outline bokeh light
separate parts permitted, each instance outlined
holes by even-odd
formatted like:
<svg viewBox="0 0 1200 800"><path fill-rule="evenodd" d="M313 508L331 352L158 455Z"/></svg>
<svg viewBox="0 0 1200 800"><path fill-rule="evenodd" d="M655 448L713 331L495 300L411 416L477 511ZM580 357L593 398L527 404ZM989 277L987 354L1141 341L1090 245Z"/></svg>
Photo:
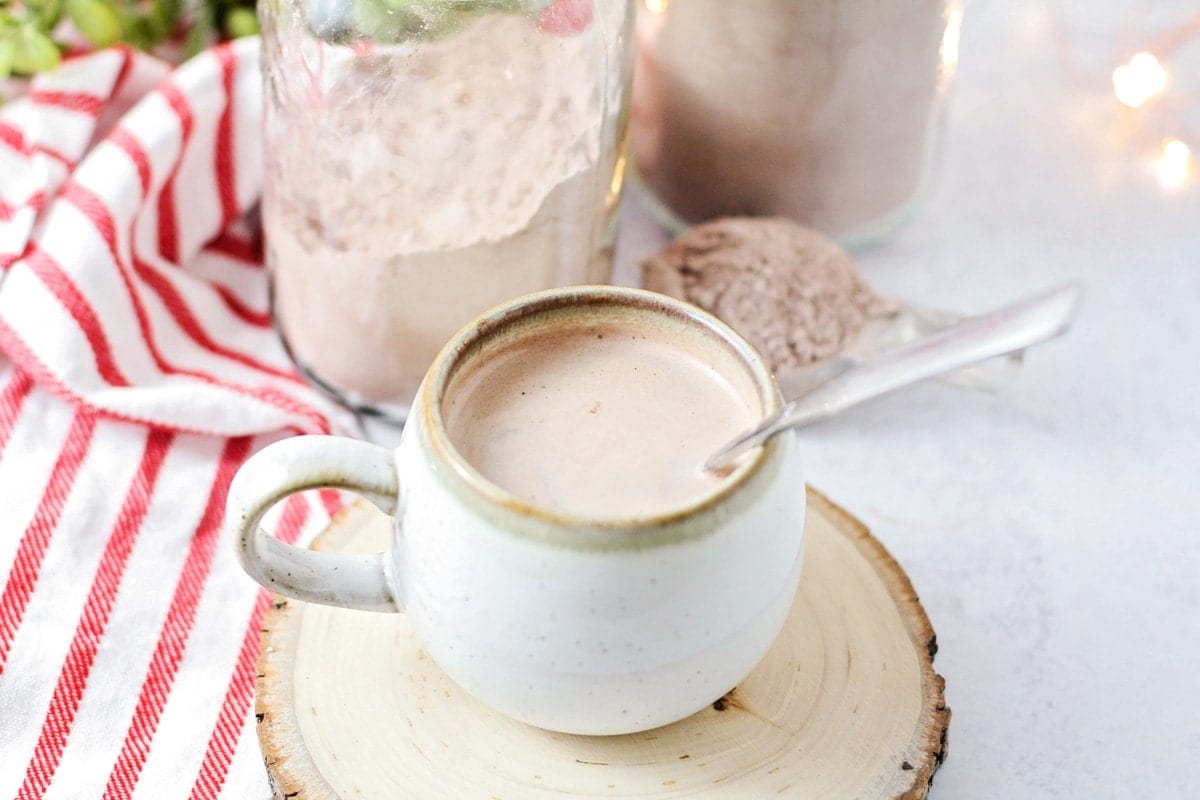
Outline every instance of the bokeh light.
<svg viewBox="0 0 1200 800"><path fill-rule="evenodd" d="M1154 170L1157 178L1163 187L1169 189L1178 188L1188 181L1193 171L1193 157L1190 149L1187 144L1179 139L1171 137L1163 141L1154 163Z"/></svg>
<svg viewBox="0 0 1200 800"><path fill-rule="evenodd" d="M1138 108L1149 100L1161 94L1167 86L1168 76L1166 70L1156 56L1148 52L1139 52L1133 56L1129 62L1118 67L1113 71L1112 80L1114 91L1118 100L1123 104L1131 108Z"/></svg>

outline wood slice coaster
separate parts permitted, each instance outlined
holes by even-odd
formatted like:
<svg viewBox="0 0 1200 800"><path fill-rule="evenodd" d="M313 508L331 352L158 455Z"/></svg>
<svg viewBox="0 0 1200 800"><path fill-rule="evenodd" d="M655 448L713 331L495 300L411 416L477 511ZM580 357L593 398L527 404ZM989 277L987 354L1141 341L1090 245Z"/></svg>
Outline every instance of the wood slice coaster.
<svg viewBox="0 0 1200 800"><path fill-rule="evenodd" d="M742 684L701 713L664 728L620 737L582 737L544 731L501 717L461 691L420 650L403 615L351 611L278 599L264 621L256 706L259 736L275 795L290 800L342 800L372 798L517 800L561 797L670 798L924 798L945 753L950 712L943 700L944 679L933 671L935 635L905 573L860 521L810 489L806 549L800 588L786 627L765 659ZM316 549L367 552L385 549L391 536L389 519L363 502L344 510L315 544Z"/></svg>

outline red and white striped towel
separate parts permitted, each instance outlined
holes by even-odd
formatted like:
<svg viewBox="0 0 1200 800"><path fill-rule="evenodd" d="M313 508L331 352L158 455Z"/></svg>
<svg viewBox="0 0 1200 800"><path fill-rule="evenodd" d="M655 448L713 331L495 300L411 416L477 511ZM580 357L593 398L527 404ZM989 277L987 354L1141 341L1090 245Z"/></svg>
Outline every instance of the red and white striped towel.
<svg viewBox="0 0 1200 800"><path fill-rule="evenodd" d="M338 425L338 412L296 376L270 326L266 282L253 232L243 221L260 190L260 94L256 40L244 40L203 54L176 71L155 59L126 50L108 50L68 59L58 70L35 80L25 96L0 107L0 350L0 548L0 798L261 798L269 796L254 730L252 690L259 626L268 598L241 572L221 531L226 488L234 470L253 450L288 432L328 432ZM280 538L301 541L322 527L342 502L336 492L322 492L291 499L273 520Z"/></svg>

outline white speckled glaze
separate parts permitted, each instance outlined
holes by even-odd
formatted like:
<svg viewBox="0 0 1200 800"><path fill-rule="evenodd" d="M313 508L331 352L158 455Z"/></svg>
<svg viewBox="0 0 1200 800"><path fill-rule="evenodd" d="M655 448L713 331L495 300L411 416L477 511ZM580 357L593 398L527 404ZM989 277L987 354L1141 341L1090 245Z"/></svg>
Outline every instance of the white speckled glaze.
<svg viewBox="0 0 1200 800"><path fill-rule="evenodd" d="M263 585L298 599L372 610L405 611L428 654L462 687L500 712L542 728L578 734L626 734L671 723L705 707L742 680L765 654L782 625L795 593L800 568L805 503L793 435L782 435L751 455L709 496L686 508L642 519L583 519L528 505L478 475L452 448L441 421L440 398L458 360L509 324L582 306L661 316L720 343L757 385L765 414L782 402L770 374L749 345L719 321L689 306L650 293L612 287L577 287L528 295L485 315L462 331L441 353L423 384L399 449L393 454L374 445L332 437L299 437L266 448L243 466L231 489L229 510L243 567ZM339 556L292 549L258 531L264 510L296 490L327 485L356 489L396 517L395 547L383 556Z"/></svg>

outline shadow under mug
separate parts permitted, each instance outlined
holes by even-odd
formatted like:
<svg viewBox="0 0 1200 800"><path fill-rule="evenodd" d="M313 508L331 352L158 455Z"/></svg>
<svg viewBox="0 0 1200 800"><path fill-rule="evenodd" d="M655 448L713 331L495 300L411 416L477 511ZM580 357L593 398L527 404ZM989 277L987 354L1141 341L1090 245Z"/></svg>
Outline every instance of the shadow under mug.
<svg viewBox="0 0 1200 800"><path fill-rule="evenodd" d="M783 403L771 374L752 347L729 327L701 310L660 295L626 288L594 286L551 290L515 299L469 324L440 352L419 391L400 445L395 452L365 442L330 436L302 436L274 443L247 460L231 484L228 514L241 564L257 582L287 597L349 608L406 613L424 650L452 679L480 701L509 716L546 729L577 734L619 734L651 729L683 718L710 704L742 680L765 655L785 620L799 582L805 499L793 435L778 436L744 460L707 495L685 507L646 517L588 518L528 504L482 477L452 446L442 415L442 400L454 373L475 358L486 358L497 340L540 326L578 324L582 318L611 322L630 314L696 346L722 375L747 387L767 415ZM320 487L355 490L395 519L392 549L372 556L320 553L285 545L259 529L267 509L295 492Z"/></svg>

